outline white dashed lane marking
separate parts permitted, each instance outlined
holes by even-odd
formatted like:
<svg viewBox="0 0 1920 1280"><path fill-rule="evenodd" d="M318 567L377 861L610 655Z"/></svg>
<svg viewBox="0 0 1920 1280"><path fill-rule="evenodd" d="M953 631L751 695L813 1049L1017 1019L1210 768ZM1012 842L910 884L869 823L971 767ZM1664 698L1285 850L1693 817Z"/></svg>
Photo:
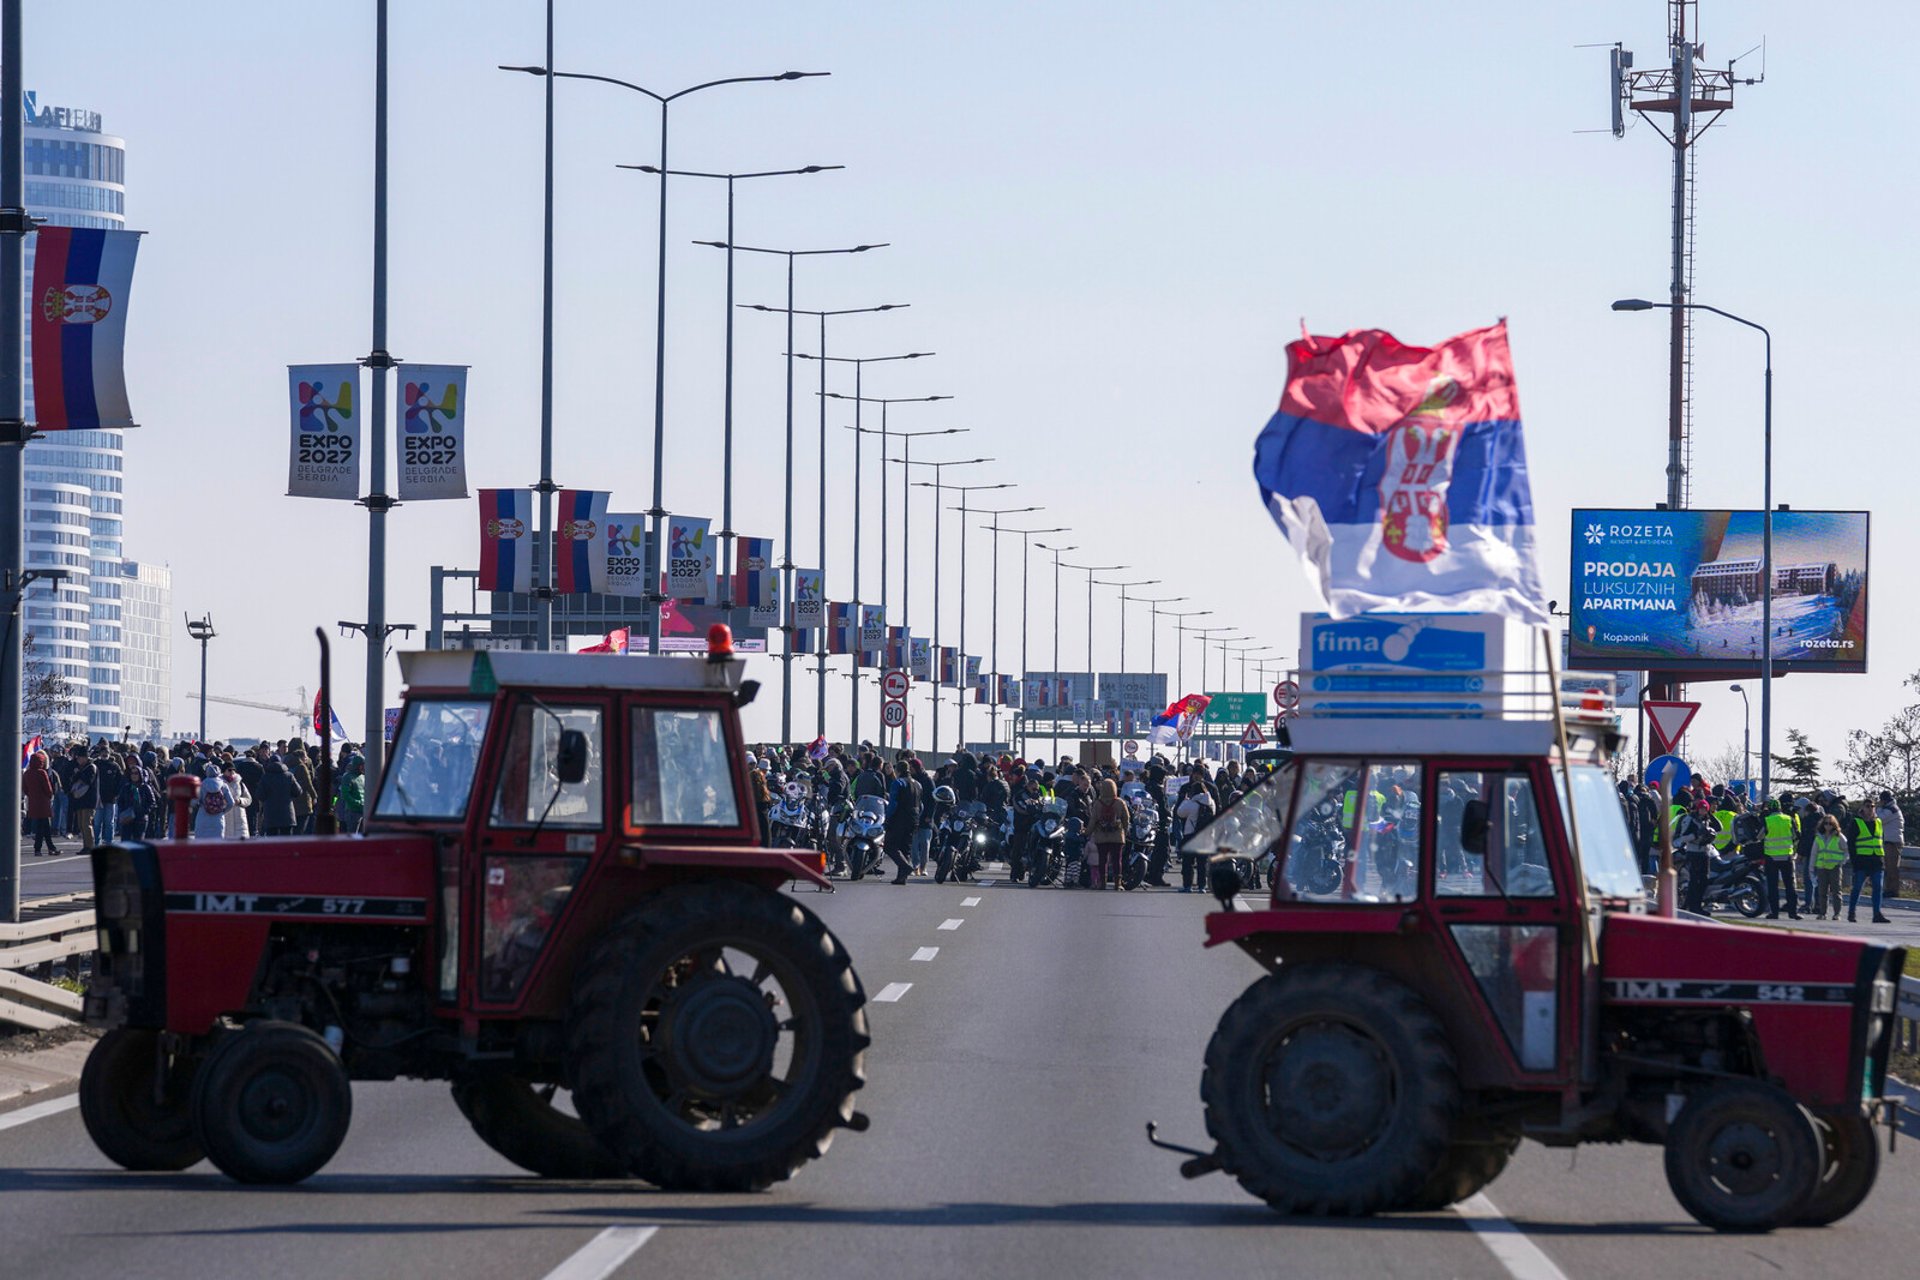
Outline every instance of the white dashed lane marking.
<svg viewBox="0 0 1920 1280"><path fill-rule="evenodd" d="M1566 1274L1532 1241L1506 1218L1497 1207L1483 1192L1451 1206L1515 1280L1567 1280Z"/></svg>
<svg viewBox="0 0 1920 1280"><path fill-rule="evenodd" d="M964 899L961 905L964 907L971 907L979 905L982 900L980 897L969 897Z"/></svg>
<svg viewBox="0 0 1920 1280"><path fill-rule="evenodd" d="M877 1002L883 1002L887 1003L898 1002L911 988L913 984L896 982L886 985L873 999Z"/></svg>
<svg viewBox="0 0 1920 1280"><path fill-rule="evenodd" d="M946 920L938 926L939 929L949 931L958 929L965 921L961 918L951 918Z"/></svg>
<svg viewBox="0 0 1920 1280"><path fill-rule="evenodd" d="M655 1234L658 1228L653 1226L638 1227L609 1227L547 1274L544 1280L605 1280L617 1270Z"/></svg>
<svg viewBox="0 0 1920 1280"><path fill-rule="evenodd" d="M939 947L922 947L917 949L912 957L912 961L931 961L938 955Z"/></svg>

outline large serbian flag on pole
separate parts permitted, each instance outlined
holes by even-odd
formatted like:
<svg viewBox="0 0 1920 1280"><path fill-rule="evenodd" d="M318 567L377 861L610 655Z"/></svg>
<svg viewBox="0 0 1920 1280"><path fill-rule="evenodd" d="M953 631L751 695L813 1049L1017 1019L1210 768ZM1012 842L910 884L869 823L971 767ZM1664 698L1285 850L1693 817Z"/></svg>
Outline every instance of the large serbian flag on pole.
<svg viewBox="0 0 1920 1280"><path fill-rule="evenodd" d="M1534 522L1520 415L1505 324L1501 322L1427 348L1407 346L1382 330L1357 330L1340 337L1306 335L1288 346L1289 373L1281 404L1256 441L1254 473L1269 511L1288 537L1337 618L1379 608L1445 608L1495 612L1538 625L1549 621L1535 556Z"/></svg>
<svg viewBox="0 0 1920 1280"><path fill-rule="evenodd" d="M608 558L606 533L610 492L562 489L558 491L553 546L556 592L563 594L606 592L608 584Z"/></svg>
<svg viewBox="0 0 1920 1280"><path fill-rule="evenodd" d="M481 543L478 590L525 593L532 591L532 542L531 491L514 489L482 489L478 491Z"/></svg>
<svg viewBox="0 0 1920 1280"><path fill-rule="evenodd" d="M36 232L33 282L28 301L35 427L39 431L133 428L123 366L126 313L140 232L46 226Z"/></svg>

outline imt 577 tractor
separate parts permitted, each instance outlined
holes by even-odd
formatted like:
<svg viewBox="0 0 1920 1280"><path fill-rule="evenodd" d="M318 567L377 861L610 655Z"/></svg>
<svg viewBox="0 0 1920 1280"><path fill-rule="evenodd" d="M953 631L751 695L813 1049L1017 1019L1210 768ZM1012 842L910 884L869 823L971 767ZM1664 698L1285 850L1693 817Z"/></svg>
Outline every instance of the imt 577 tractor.
<svg viewBox="0 0 1920 1280"><path fill-rule="evenodd" d="M1834 1223L1863 1202L1878 1172L1874 1118L1889 1115L1884 1090L1904 951L1859 940L1650 913L1607 756L1616 743L1609 709L1569 709L1548 692L1538 714L1421 712L1422 687L1435 705L1461 700L1425 676L1422 681L1383 679L1394 708L1372 710L1352 691L1308 707L1292 728L1293 757L1195 838L1191 847L1215 857L1215 891L1228 909L1207 917L1207 945L1235 944L1269 971L1225 1011L1206 1053L1201 1092L1213 1152L1188 1151L1187 1176L1223 1169L1283 1214L1340 1215L1440 1208L1472 1195L1498 1176L1524 1136L1550 1146L1625 1140L1663 1145L1672 1194L1700 1222L1727 1232ZM1256 910L1237 910L1231 858L1275 854L1270 897Z"/></svg>
<svg viewBox="0 0 1920 1280"><path fill-rule="evenodd" d="M364 836L110 844L93 852L99 939L86 1016L107 1031L88 1060L79 1090L86 1127L103 1153L130 1170L185 1169L204 1157L241 1182L296 1183L327 1164L349 1128L353 1080L444 1079L479 1137L508 1160L538 1175L566 1178L637 1176L665 1188L764 1189L826 1150L837 1129L865 1127L853 1105L868 1041L863 989L842 943L782 886L796 879L826 885L818 855L760 848L737 712L756 691L719 627L706 659L442 651L402 655L407 702Z"/></svg>

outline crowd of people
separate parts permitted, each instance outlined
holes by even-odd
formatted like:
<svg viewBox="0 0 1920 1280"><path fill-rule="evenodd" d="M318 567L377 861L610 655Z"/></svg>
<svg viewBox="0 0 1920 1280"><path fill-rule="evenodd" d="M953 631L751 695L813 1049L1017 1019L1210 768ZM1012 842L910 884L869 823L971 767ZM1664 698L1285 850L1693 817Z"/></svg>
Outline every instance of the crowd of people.
<svg viewBox="0 0 1920 1280"><path fill-rule="evenodd" d="M58 855L56 837L78 838L82 851L114 838L151 839L166 834L168 782L182 776L196 780L189 833L194 839L243 839L253 835L290 835L310 832L321 805L319 749L296 739L259 743L247 748L184 741L169 747L102 740L33 751L23 772L24 833L32 839L32 857ZM334 771L334 809L341 831L357 830L366 809L364 759L352 744L342 744Z"/></svg>
<svg viewBox="0 0 1920 1280"><path fill-rule="evenodd" d="M1090 846L1088 865L1091 888L1119 888L1132 810L1118 795L1124 780L1139 779L1156 816L1154 844L1143 884L1172 888L1166 877L1172 849L1239 799L1261 776L1233 761L1216 771L1200 760L1184 765L1173 788L1176 767L1158 755L1136 766L1090 765L1064 757L1055 762L1002 754L982 755L964 750L930 772L914 751L900 751L889 761L868 742L854 749L835 744L810 752L805 747L761 747L751 753L750 781L764 839L772 842L771 814L780 787L791 780L806 783L831 814L866 796L879 796L886 806L885 851L896 867L893 883L928 875L934 828L953 808L980 802L989 812L1010 814L1013 832L1004 852L1012 880L1024 880L1030 832L1049 801L1062 801L1067 820L1078 820ZM1202 892L1207 884L1203 857L1182 855L1180 892ZM829 827L828 841L838 840L836 822Z"/></svg>
<svg viewBox="0 0 1920 1280"><path fill-rule="evenodd" d="M1673 849L1687 876L1683 908L1704 915L1709 871L1715 858L1744 857L1764 878L1767 918L1839 918L1844 870L1852 873L1846 896L1847 920L1855 922L1862 892L1870 889L1871 921L1884 924L1883 898L1899 896L1905 816L1889 790L1850 802L1832 790L1818 789L1803 793L1786 792L1757 806L1735 790L1696 779L1675 796L1669 810ZM1661 799L1650 786L1621 783L1622 802L1643 864L1650 875L1656 871Z"/></svg>

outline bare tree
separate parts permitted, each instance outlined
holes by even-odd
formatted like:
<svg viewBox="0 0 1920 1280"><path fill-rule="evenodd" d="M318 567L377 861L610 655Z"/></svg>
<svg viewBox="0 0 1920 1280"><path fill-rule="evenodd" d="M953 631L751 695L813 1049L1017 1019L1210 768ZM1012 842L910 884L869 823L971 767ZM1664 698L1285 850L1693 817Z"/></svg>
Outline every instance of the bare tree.
<svg viewBox="0 0 1920 1280"><path fill-rule="evenodd" d="M1889 791L1905 796L1912 795L1920 769L1920 704L1911 704L1897 711L1875 734L1856 729L1849 734L1846 755L1839 763L1842 777L1850 787ZM1920 671L1903 681L1907 687L1920 693Z"/></svg>
<svg viewBox="0 0 1920 1280"><path fill-rule="evenodd" d="M1706 778L1712 784L1719 785L1747 775L1743 751L1738 744L1726 743L1717 751L1706 755L1697 754L1689 761L1696 775Z"/></svg>
<svg viewBox="0 0 1920 1280"><path fill-rule="evenodd" d="M34 636L29 631L23 638L23 723L29 735L49 732L56 728L58 720L68 712L76 700L76 692L71 684L46 662L36 658Z"/></svg>

